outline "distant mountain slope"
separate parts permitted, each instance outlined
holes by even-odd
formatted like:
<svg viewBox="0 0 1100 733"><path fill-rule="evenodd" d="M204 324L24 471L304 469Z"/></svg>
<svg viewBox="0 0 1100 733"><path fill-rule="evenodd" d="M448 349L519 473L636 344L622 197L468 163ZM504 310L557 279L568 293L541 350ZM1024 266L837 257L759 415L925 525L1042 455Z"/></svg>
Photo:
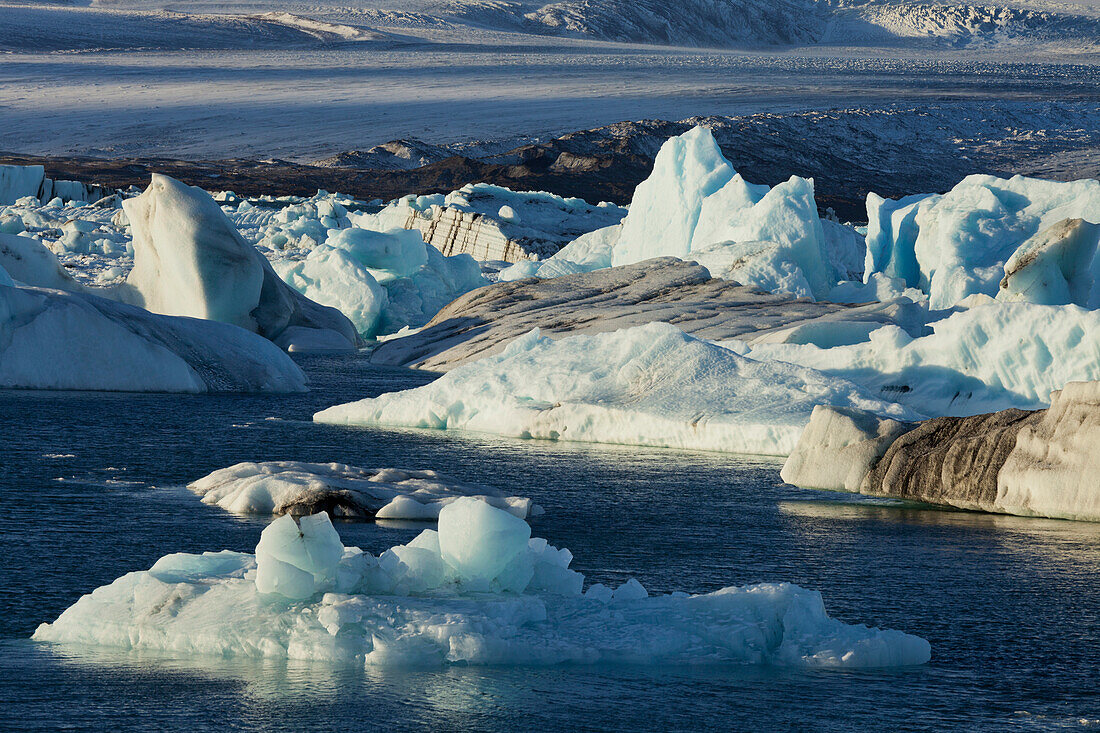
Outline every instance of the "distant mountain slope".
<svg viewBox="0 0 1100 733"><path fill-rule="evenodd" d="M1072 47L1093 48L1100 44L1100 15L1086 7L1058 6L1056 12L1037 6L956 3L919 0L675 0L563 0L546 4L500 0L447 0L432 9L442 17L483 27L548 35L572 35L610 41L703 47L752 48L825 44L834 45L981 46L1022 41L1065 44Z"/></svg>

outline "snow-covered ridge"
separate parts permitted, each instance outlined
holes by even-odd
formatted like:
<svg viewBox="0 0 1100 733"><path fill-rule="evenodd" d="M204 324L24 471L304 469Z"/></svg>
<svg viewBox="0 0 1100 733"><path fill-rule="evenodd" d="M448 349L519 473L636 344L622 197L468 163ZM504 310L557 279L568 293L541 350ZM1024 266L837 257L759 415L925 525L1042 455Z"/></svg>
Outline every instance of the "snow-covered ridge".
<svg viewBox="0 0 1100 733"><path fill-rule="evenodd" d="M1085 48L1096 47L1100 20L1086 8L1063 6L1056 10L990 3L951 3L922 0L681 0L673 4L662 0L565 0L545 4L526 2L487 2L483 0L452 0L442 6L440 16L480 27L553 35L573 35L609 41L719 48L754 48L780 46L836 45L962 46L1045 42Z"/></svg>
<svg viewBox="0 0 1100 733"><path fill-rule="evenodd" d="M339 43L373 41L391 43L395 37L372 29L304 17L286 12L272 12L254 15L186 13L158 10L36 5L3 4L0 13L0 51L35 53L50 51L186 50L209 49L298 48Z"/></svg>
<svg viewBox="0 0 1100 733"><path fill-rule="evenodd" d="M254 555L227 551L166 555L146 571L132 572L81 598L52 623L40 625L34 640L246 658L305 659L320 662L350 662L371 667L467 665L644 664L770 665L806 668L866 668L923 664L931 658L928 641L902 632L845 624L828 616L821 594L781 582L727 588L709 594L652 596L633 578L614 590L596 583L582 593L585 576L569 568L573 554L534 537L525 521L476 499L464 498L441 510L438 531L426 530L406 545L396 546L377 557L342 543L326 514L279 518L263 531Z"/></svg>

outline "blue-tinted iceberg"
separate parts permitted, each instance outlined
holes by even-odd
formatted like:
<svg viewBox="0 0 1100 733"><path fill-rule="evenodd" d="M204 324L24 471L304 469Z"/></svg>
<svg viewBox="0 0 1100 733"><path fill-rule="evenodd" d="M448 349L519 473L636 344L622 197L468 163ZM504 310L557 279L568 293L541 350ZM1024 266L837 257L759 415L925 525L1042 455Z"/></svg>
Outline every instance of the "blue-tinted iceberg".
<svg viewBox="0 0 1100 733"><path fill-rule="evenodd" d="M812 344L757 342L751 345L725 344L752 358L804 365L825 374L854 381L879 398L905 404L927 416L970 415L1009 408L1034 409L1048 406L1050 393L1073 381L1100 381L1100 312L1073 306L1047 306L1024 303L1001 303L982 296L972 296L969 306L929 325L930 334L915 338L898 327L887 325L872 331L866 341L827 348Z"/></svg>
<svg viewBox="0 0 1100 733"><path fill-rule="evenodd" d="M618 266L660 256L695 259L712 271L712 275L773 291L822 300L837 282L860 275L864 244L854 230L819 218L812 180L795 176L772 188L747 182L731 168L707 127L698 127L667 141L657 155L652 174L637 187L617 243L612 250L611 264Z"/></svg>
<svg viewBox="0 0 1100 733"><path fill-rule="evenodd" d="M856 407L907 420L915 413L874 397L848 380L783 363L755 361L685 333L666 323L654 323L608 333L575 335L555 341L534 330L512 341L501 353L459 366L429 385L330 408L313 416L317 422L354 425L391 425L443 429L463 429L521 437L660 446L756 454L786 455L794 446L815 405L826 404Z"/></svg>
<svg viewBox="0 0 1100 733"><path fill-rule="evenodd" d="M438 531L426 530L408 544L394 547L377 557L342 545L326 515L277 519L263 533L255 555L231 552L167 555L147 571L132 572L78 600L53 623L39 626L34 640L250 658L288 658L354 663L369 666L617 664L763 664L800 667L881 667L922 664L931 658L928 641L904 633L846 624L829 617L820 594L780 582L730 588L706 594L650 596L635 579L614 590L595 584L582 594L584 576L569 569L573 554L534 537L525 521L469 497L447 505L440 514Z"/></svg>
<svg viewBox="0 0 1100 733"><path fill-rule="evenodd" d="M467 254L446 257L433 247L425 244L419 232L399 228L382 232L352 227L331 232L324 244L316 246L302 257L277 260L272 263L275 269L290 286L310 299L338 308L351 319L360 335L367 338L425 324L445 305L464 293L488 283L482 276L477 262Z"/></svg>
<svg viewBox="0 0 1100 733"><path fill-rule="evenodd" d="M868 225L865 279L876 273L903 279L906 285L926 292L933 308L949 308L973 293L997 296L1007 268L1017 272L1040 245L1029 240L1070 219L1100 224L1100 181L1088 180L1061 182L1016 176L1008 180L987 175L971 175L943 195L917 195L894 201L870 194L867 201ZM1079 240L1072 246L1075 274L1083 279L1060 294L1059 304L1072 303L1092 308L1100 304L1100 288L1094 288L1092 275L1097 244L1093 237L1088 244ZM1045 288L1032 288L1036 299L1030 300L1024 290L1017 288L1014 298L1050 304L1055 293Z"/></svg>

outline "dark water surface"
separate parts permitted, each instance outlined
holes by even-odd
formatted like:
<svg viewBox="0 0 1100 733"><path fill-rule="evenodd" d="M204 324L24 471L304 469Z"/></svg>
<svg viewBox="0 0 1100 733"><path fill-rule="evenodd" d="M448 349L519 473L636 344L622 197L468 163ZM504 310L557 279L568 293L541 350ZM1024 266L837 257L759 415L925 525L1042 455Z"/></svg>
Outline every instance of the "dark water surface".
<svg viewBox="0 0 1100 733"><path fill-rule="evenodd" d="M780 483L777 462L711 454L525 441L419 431L356 430L311 424L312 412L327 405L426 382L431 375L369 369L357 358L303 358L315 389L306 395L280 397L147 395L0 391L0 728L18 730L517 730L779 730L1056 729L1100 725L1100 525L939 511L794 489ZM267 520L238 518L201 503L181 485L239 460L343 461L364 466L426 467L535 498L547 513L531 521L535 534L574 551L574 566L593 582L618 583L634 575L652 592L703 592L734 584L785 580L822 591L829 611L841 620L895 628L923 636L932 643L933 661L922 667L888 671L810 672L754 668L452 668L436 671L376 671L311 664L246 662L43 645L26 640L40 622L51 621L81 595L172 552L228 549L251 552ZM338 524L343 541L376 553L414 537L421 525Z"/></svg>

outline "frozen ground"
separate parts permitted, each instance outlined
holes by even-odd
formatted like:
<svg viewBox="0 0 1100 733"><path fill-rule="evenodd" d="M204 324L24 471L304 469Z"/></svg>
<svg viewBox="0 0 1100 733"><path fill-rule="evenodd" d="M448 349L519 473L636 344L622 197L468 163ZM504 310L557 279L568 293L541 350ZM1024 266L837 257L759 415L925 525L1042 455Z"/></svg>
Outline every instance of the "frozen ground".
<svg viewBox="0 0 1100 733"><path fill-rule="evenodd" d="M168 14L145 3L125 2L77 6L0 4L0 125L3 149L27 153L212 157L276 157L311 160L400 138L417 137L436 143L477 140L506 140L513 146L526 139L630 119L680 119L699 114L724 115L929 99L1097 99L1093 10L1083 10L1081 25L1055 26L1064 42L1024 45L995 34L980 42L930 36L931 41L898 34L874 40L809 38L795 46L783 45L783 33L751 51L692 49L612 42L622 34L595 30L548 36L549 29L473 13L468 2L433 8L421 2L422 14L380 12L363 3L353 6L301 6L291 3L179 3ZM617 4L605 2L593 5L596 16ZM1042 22L1033 39L1048 38ZM288 10L298 16L261 14Z"/></svg>

